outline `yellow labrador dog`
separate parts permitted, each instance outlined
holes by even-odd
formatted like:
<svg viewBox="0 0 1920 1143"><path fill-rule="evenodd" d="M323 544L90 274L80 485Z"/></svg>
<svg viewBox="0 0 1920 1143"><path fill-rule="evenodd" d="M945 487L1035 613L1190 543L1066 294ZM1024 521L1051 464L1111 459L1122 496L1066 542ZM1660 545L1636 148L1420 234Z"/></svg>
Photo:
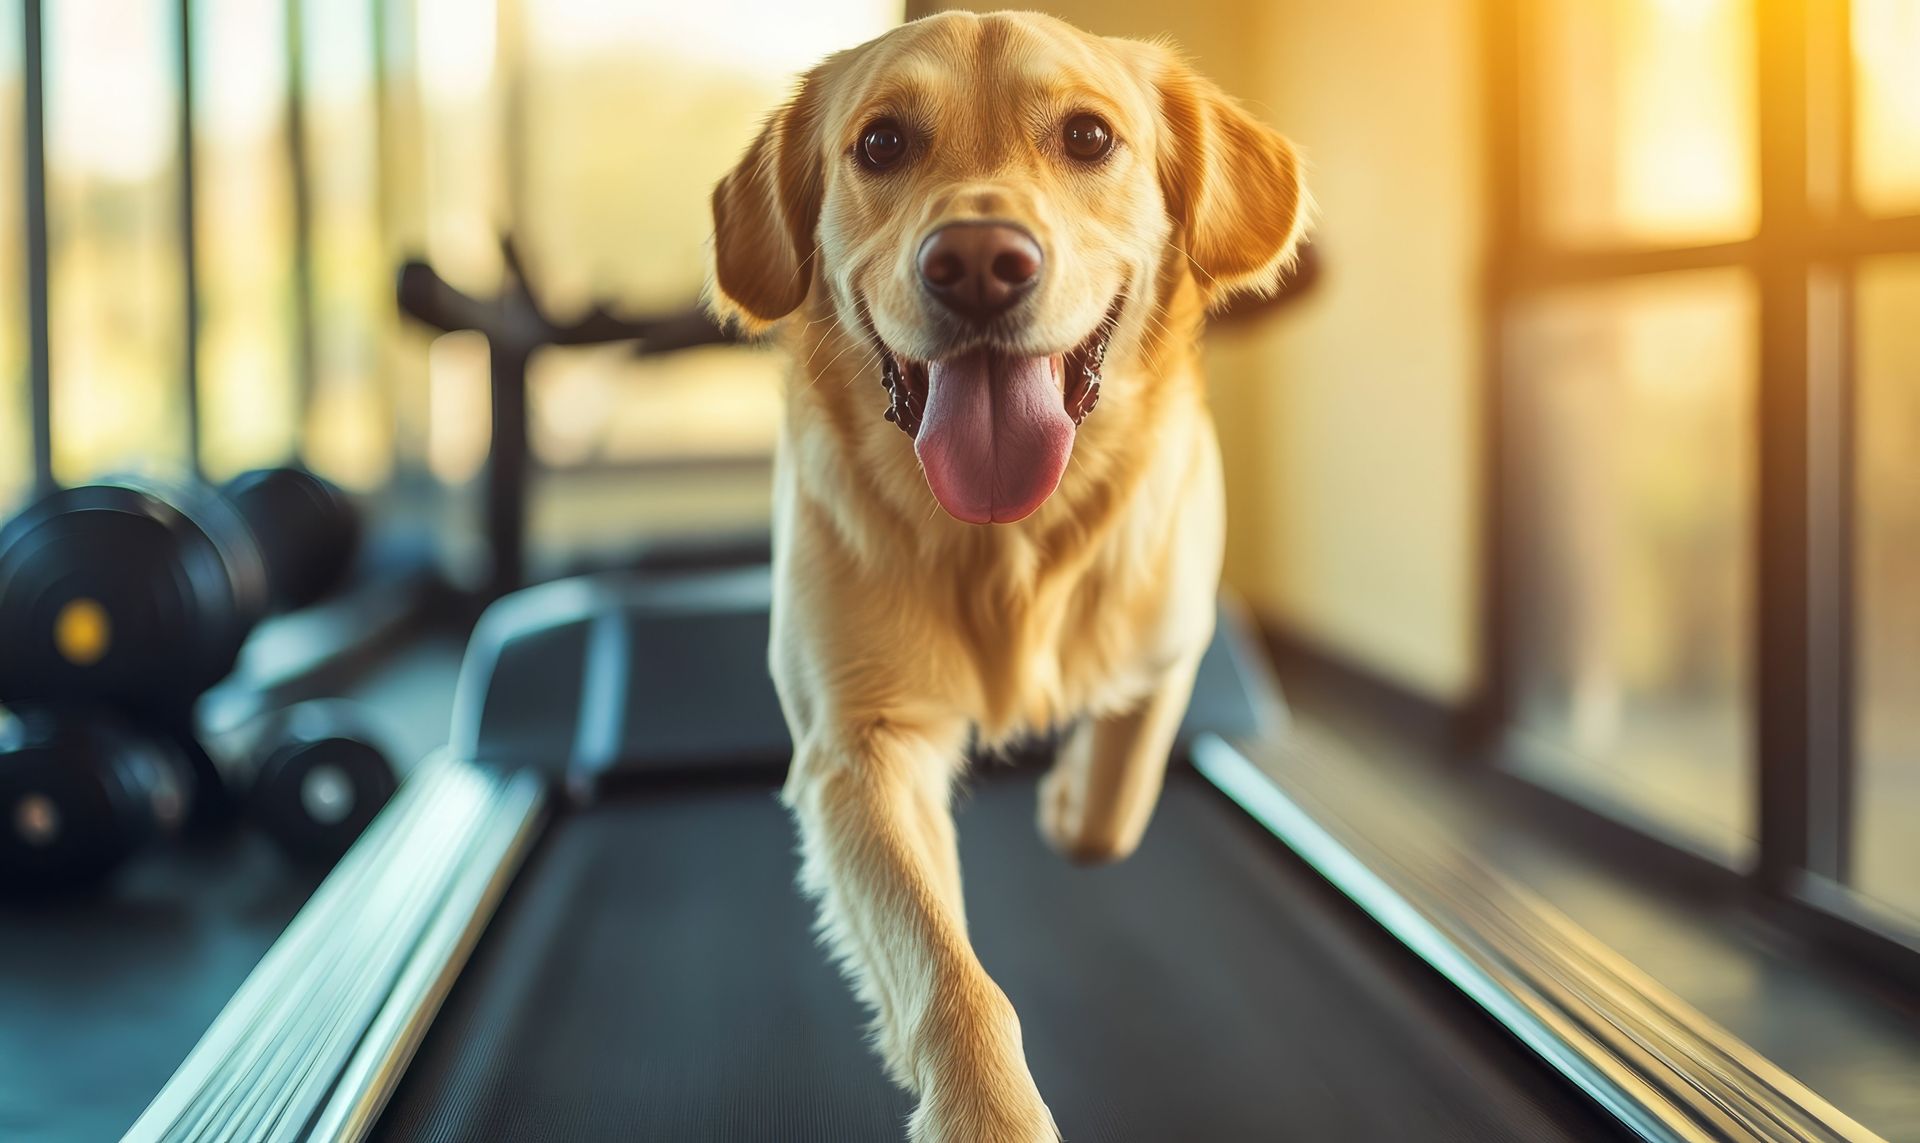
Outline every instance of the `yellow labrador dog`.
<svg viewBox="0 0 1920 1143"><path fill-rule="evenodd" d="M1040 791L1039 830L1073 861L1110 861L1131 853L1145 830L1212 623L1223 545L1222 475L1196 349L1206 309L1233 291L1270 289L1293 253L1306 213L1294 150L1163 45L1094 36L1040 14L948 14L910 23L814 67L714 193L714 310L749 331L774 331L795 362L777 463L771 668L796 748L784 794L803 836L803 886L818 898L822 931L876 1020L876 1045L896 1081L918 1096L910 1138L965 1143L1036 1143L1058 1135L1028 1070L1017 1016L968 943L950 797L965 757L1038 732L1072 728Z"/></svg>

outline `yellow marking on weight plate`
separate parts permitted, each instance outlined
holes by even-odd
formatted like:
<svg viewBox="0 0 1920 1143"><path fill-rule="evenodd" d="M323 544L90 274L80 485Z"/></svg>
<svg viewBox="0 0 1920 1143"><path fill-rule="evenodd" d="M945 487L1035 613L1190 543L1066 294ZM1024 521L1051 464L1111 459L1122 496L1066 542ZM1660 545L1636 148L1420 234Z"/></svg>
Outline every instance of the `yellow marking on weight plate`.
<svg viewBox="0 0 1920 1143"><path fill-rule="evenodd" d="M111 621L105 608L94 599L78 597L66 603L56 616L54 630L56 649L70 663L81 668L93 665L106 656L111 644Z"/></svg>

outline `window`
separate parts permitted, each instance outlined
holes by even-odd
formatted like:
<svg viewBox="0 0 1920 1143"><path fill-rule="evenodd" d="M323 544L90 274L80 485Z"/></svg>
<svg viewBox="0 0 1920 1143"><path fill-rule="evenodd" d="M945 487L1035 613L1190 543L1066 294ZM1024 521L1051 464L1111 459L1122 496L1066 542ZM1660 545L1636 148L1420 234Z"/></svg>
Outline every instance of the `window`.
<svg viewBox="0 0 1920 1143"><path fill-rule="evenodd" d="M1746 677L1754 487L1750 425L1754 410L1756 297L1751 279L1737 270L1708 270L1624 279L1544 294L1516 315L1512 352L1528 376L1508 392L1513 471L1523 475L1511 492L1516 563L1516 722L1539 748L1529 756L1549 780L1563 773L1734 854L1754 835L1748 763L1752 704Z"/></svg>
<svg viewBox="0 0 1920 1143"><path fill-rule="evenodd" d="M1851 52L1854 63L1852 90L1856 129L1853 176L1860 208L1872 215L1910 214L1920 210L1920 73L1914 62L1920 59L1920 5L1910 0L1852 0Z"/></svg>
<svg viewBox="0 0 1920 1143"><path fill-rule="evenodd" d="M1920 345L1920 0L1853 0L1852 4L1764 5L1752 0L1499 0L1490 8L1491 306L1500 346L1494 404L1491 714L1503 765L1657 841L1735 870L1814 931L1920 966L1920 856L1912 824L1920 814L1920 725L1910 699L1920 681Z"/></svg>
<svg viewBox="0 0 1920 1143"><path fill-rule="evenodd" d="M294 251L293 187L289 159L288 117L290 113L286 9L254 0L201 0L192 7L194 144L197 278L201 323L198 353L201 463L209 478L225 479L247 469L291 462L298 448L301 421L299 312Z"/></svg>
<svg viewBox="0 0 1920 1143"><path fill-rule="evenodd" d="M1758 219L1753 6L1738 0L1551 0L1520 9L1527 17L1527 81L1536 97L1522 105L1537 112L1526 133L1542 230L1555 242L1581 246L1731 240L1752 235Z"/></svg>
<svg viewBox="0 0 1920 1143"><path fill-rule="evenodd" d="M55 476L68 483L128 469L185 467L191 460L188 403L182 400L186 366L186 300L183 293L179 134L179 34L175 5L163 0L66 0L44 6L47 180L53 453Z"/></svg>
<svg viewBox="0 0 1920 1143"><path fill-rule="evenodd" d="M373 489L391 475L394 415L382 384L384 339L392 338L391 258L380 213L376 4L255 3L248 0L80 0L41 5L49 261L39 282L49 293L50 393L44 411L27 406L19 326L0 332L1 398L27 415L6 419L7 446L0 454L0 499L16 498L35 462L35 427L44 427L50 473L68 484L127 470L177 474L194 468L217 480L251 467L302 460L351 488ZM21 154L24 7L10 0L0 43L8 163ZM26 228L18 213L26 172L15 168L0 203L14 213L0 253L19 269L0 290L17 291L28 272L15 245Z"/></svg>
<svg viewBox="0 0 1920 1143"><path fill-rule="evenodd" d="M1853 883L1870 897L1920 919L1920 757L1920 714L1913 697L1920 694L1920 324L1920 256L1873 258L1860 263L1855 284L1854 414L1856 554L1854 580L1857 618L1855 724L1856 790Z"/></svg>
<svg viewBox="0 0 1920 1143"><path fill-rule="evenodd" d="M543 4L524 49L524 196L520 209L528 248L556 305L575 311L601 296L639 310L669 311L693 304L704 284L710 189L744 151L770 110L789 96L796 75L834 50L875 36L901 18L900 0L840 0L834 4L800 6L766 0L727 0L718 4L613 6L580 0ZM777 423L780 364L769 352L736 348L712 348L635 362L622 352L552 354L538 364L533 393L533 442L546 463L559 466L678 457L766 455ZM645 116L645 130L618 129L635 115Z"/></svg>
<svg viewBox="0 0 1920 1143"><path fill-rule="evenodd" d="M382 236L376 22L374 0L331 0L300 4L301 131L309 160L301 173L309 227L312 389L308 396L306 460L318 472L349 488L364 490L382 486L392 475L394 414L389 390L381 375L382 339L392 334L392 266Z"/></svg>
<svg viewBox="0 0 1920 1143"><path fill-rule="evenodd" d="M49 291L48 400L36 400L27 320L0 329L0 507L13 508L41 468L67 483L138 469L224 478L251 466L300 461L354 490L393 489L387 507L428 521L460 520L487 455L490 431L487 345L473 334L433 339L394 314L393 268L422 253L458 288L490 296L502 282L501 235L513 233L542 293L562 315L596 300L640 313L693 305L703 284L708 191L801 71L834 47L875 34L901 17L899 0L843 0L804 9L763 0L723 0L723 15L562 0L531 10L490 0L283 0L75 0L40 4L49 250L46 270L34 272L23 257L25 16L23 0L0 1L0 223L0 313L26 314L29 285ZM583 478L563 498L612 489L628 499L612 511L638 525L725 527L765 518L767 459L778 414L778 367L766 352L718 347L648 361L617 347L544 353L533 362L531 430L542 466ZM548 495L535 503L560 523L550 543L602 532L606 510L579 511ZM635 464L661 479L632 481ZM715 480L714 462L740 479ZM643 108L648 129L628 129Z"/></svg>

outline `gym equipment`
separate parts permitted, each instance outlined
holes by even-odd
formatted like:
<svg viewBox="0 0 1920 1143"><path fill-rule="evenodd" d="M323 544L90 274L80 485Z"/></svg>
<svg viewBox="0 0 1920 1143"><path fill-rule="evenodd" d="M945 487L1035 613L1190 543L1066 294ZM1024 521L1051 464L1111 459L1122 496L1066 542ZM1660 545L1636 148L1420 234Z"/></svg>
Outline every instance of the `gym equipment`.
<svg viewBox="0 0 1920 1143"><path fill-rule="evenodd" d="M792 825L774 797L789 746L764 664L770 577L765 567L557 582L503 598L480 621L462 668L449 753L415 773L137 1123L129 1138L410 1139L454 1138L899 1140L909 1107L865 1045L863 1014L813 938L811 905L796 891ZM958 812L972 936L985 963L1019 1008L1030 1062L1069 1139L1249 1138L1559 1140L1622 1138L1617 1122L1280 849L1261 827L1188 768L1177 767L1142 852L1112 870L1077 870L1051 854L1035 832L1033 771L981 763ZM1230 606L1202 669L1183 736L1270 734L1286 717L1256 645ZM307 993L293 987L301 966L320 956L363 966ZM232 1119L210 1110L213 1082L231 1107L272 1110ZM412 904L367 916L372 895ZM347 996L383 998L345 1016ZM321 1058L327 1044L345 1042L351 1058ZM275 1053L309 1044L296 1067Z"/></svg>
<svg viewBox="0 0 1920 1143"><path fill-rule="evenodd" d="M184 744L202 790L195 804L196 820L213 821L230 807L211 762L194 742L193 703L204 691L231 671L245 637L268 614L312 603L338 582L354 556L360 529L357 513L343 493L317 476L294 468L244 473L219 492L203 486L128 479L62 489L40 499L0 530L0 700L104 706Z"/></svg>
<svg viewBox="0 0 1920 1143"><path fill-rule="evenodd" d="M246 634L268 614L313 602L338 581L354 553L360 527L354 510L341 491L310 473L290 468L244 473L220 492L201 486L129 479L63 489L44 497L0 529L0 643L10 650L0 662L0 698L107 701L128 709L173 714L230 671Z"/></svg>
<svg viewBox="0 0 1920 1143"><path fill-rule="evenodd" d="M196 786L184 751L162 736L141 732L108 710L20 705L0 708L0 811L0 896L17 897L72 889L104 877L143 844L177 831L187 818Z"/></svg>
<svg viewBox="0 0 1920 1143"><path fill-rule="evenodd" d="M137 725L110 709L22 704L0 712L0 811L6 815L0 835L0 897L28 896L74 889L103 879L151 840L177 833L204 789L189 759L199 750ZM235 798L245 818L297 865L326 866L347 850L398 788L397 774L357 707L341 700L314 700L282 708L210 738L205 749L219 771L222 791Z"/></svg>
<svg viewBox="0 0 1920 1143"><path fill-rule="evenodd" d="M274 468L249 471L234 478L221 491L246 522L266 568L268 613L283 613L317 602L342 582L359 548L362 526L358 512L341 489L304 469Z"/></svg>
<svg viewBox="0 0 1920 1143"><path fill-rule="evenodd" d="M532 284L510 236L500 240L505 273L501 291L494 299L478 299L459 291L422 260L409 261L401 267L395 284L399 310L439 332L478 331L486 336L489 350L492 435L483 479L484 529L490 564L485 592L489 600L525 585L526 500L530 478L530 453L527 429L527 368L534 353L543 348L633 342L636 356L730 341L731 337L697 308L653 317L627 318L614 315L605 305L596 305L580 318L563 324L551 317Z"/></svg>
<svg viewBox="0 0 1920 1143"><path fill-rule="evenodd" d="M17 707L13 732L0 746L0 811L9 815L0 862L0 890L19 892L69 887L103 877L148 839L190 821L206 826L224 820L234 808L233 767L224 775L200 742L193 709L203 692L231 672L246 636L268 615L314 603L342 578L357 549L361 524L341 491L308 472L284 468L246 472L222 488L129 479L61 489L37 501L0 529L0 699ZM265 758L258 810L270 833L305 860L343 850L392 788L386 761L352 735L320 733ZM337 822L302 817L301 782L327 786L326 774L347 781L336 797L354 795ZM312 803L328 814L335 809L323 798Z"/></svg>
<svg viewBox="0 0 1920 1143"><path fill-rule="evenodd" d="M338 860L398 789L398 774L360 708L341 699L305 701L270 713L212 748L216 757L235 759L221 764L230 787L238 791L245 820L272 840L292 862L321 867Z"/></svg>

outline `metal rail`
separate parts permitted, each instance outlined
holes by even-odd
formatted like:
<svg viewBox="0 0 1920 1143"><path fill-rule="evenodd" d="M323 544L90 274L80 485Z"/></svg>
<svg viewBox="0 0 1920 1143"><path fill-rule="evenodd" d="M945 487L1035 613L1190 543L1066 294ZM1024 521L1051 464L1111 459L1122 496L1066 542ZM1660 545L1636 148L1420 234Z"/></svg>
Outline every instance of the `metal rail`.
<svg viewBox="0 0 1920 1143"><path fill-rule="evenodd" d="M1631 963L1528 891L1484 865L1443 834L1419 807L1401 804L1374 783L1357 783L1335 750L1297 731L1288 745L1246 752L1215 736L1202 737L1193 748L1194 767L1382 926L1643 1140L1743 1140L1782 1143L1877 1143L1880 1139L1749 1046L1653 982Z"/></svg>
<svg viewBox="0 0 1920 1143"><path fill-rule="evenodd" d="M382 1106L537 832L545 806L545 786L530 773L503 774L442 754L425 762L309 900L125 1137L138 1143L239 1139L260 1140L360 1138Z"/></svg>

